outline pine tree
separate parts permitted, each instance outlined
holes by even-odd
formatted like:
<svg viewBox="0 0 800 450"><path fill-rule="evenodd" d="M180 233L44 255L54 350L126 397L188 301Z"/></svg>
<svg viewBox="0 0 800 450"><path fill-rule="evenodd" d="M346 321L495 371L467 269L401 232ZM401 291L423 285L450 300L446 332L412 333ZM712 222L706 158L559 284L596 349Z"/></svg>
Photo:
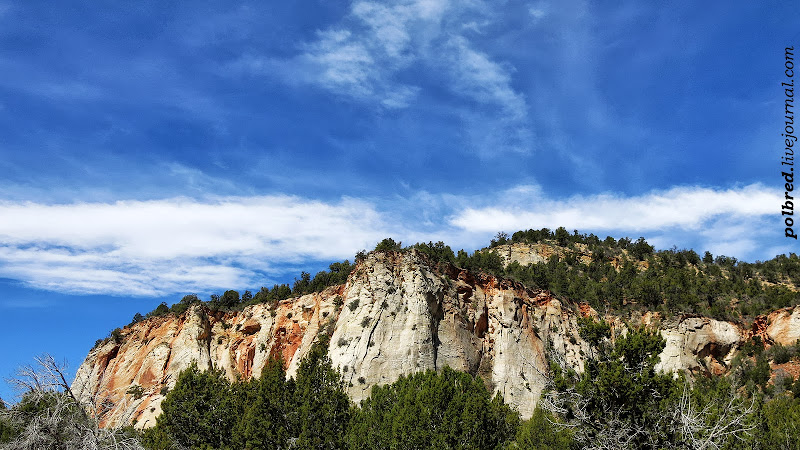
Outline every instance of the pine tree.
<svg viewBox="0 0 800 450"><path fill-rule="evenodd" d="M247 449L264 449L287 448L290 437L290 425L288 421L288 411L294 407L291 403L292 395L292 383L286 382L286 374L283 360L271 358L263 370L260 378L250 381L244 389L246 405L242 417L234 427L232 439L234 448Z"/></svg>
<svg viewBox="0 0 800 450"><path fill-rule="evenodd" d="M163 432L179 444L188 447L201 447L224 448L230 445L233 426L244 409L241 400L241 392L237 392L221 371L215 370L200 371L194 361L190 367L181 372L175 385L161 405L163 413L158 417L154 433Z"/></svg>
<svg viewBox="0 0 800 450"><path fill-rule="evenodd" d="M297 439L295 448L306 449L341 449L344 444L344 437L350 418L350 401L344 389L344 385L340 373L332 367L331 360L327 355L328 339L324 334L312 347L309 353L301 362L294 385L293 404L289 419L293 434Z"/></svg>
<svg viewBox="0 0 800 450"><path fill-rule="evenodd" d="M500 396L491 399L482 381L467 374L445 367L441 373L429 371L401 377L391 385L374 387L370 396L361 403L361 407L355 412L347 438L347 447L353 449L382 449L387 448L432 449L493 449L513 438L519 423L519 415L504 404Z"/></svg>

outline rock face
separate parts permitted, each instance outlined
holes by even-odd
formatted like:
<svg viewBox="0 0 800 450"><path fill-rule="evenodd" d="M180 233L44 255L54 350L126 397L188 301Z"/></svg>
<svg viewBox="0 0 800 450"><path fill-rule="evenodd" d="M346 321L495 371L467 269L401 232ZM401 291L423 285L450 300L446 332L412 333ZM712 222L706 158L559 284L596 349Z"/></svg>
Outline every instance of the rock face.
<svg viewBox="0 0 800 450"><path fill-rule="evenodd" d="M512 262L516 262L523 266L530 264L546 263L551 256L556 254L557 249L547 244L535 244L516 243L512 244L499 246L491 250L499 256L503 261L504 267Z"/></svg>
<svg viewBox="0 0 800 450"><path fill-rule="evenodd" d="M436 271L423 255L412 251L404 253L373 253L358 264L345 285L281 302L273 309L266 305L255 305L236 313L219 313L195 304L182 315L153 318L125 328L119 341L110 340L91 351L77 373L73 388L80 396L109 411L102 417L107 426L134 422L138 428L153 426L166 392L174 386L179 373L194 361L201 367L222 369L230 378L258 376L271 355L283 355L289 377L295 375L300 362L320 334L330 335L328 354L343 375L350 397L356 402L366 397L373 385L391 383L404 374L447 366L480 376L492 392L498 392L526 418L530 416L547 381L548 358L581 373L585 356L593 351L579 335L578 317L598 314L587 305L565 303L546 292L529 290L518 284L449 267ZM697 373L718 373L725 370L735 350L750 333L735 324L698 317L686 317L659 326L668 344L661 356L660 369L667 371L686 370ZM789 340L800 333L800 309L775 312L768 331L775 341ZM629 322L654 326L659 321L649 314ZM142 394L128 388L133 385L142 386ZM619 318L607 317L611 323L623 323Z"/></svg>
<svg viewBox="0 0 800 450"><path fill-rule="evenodd" d="M573 311L563 309L559 301L546 294L529 291L521 286L487 277L477 278L468 272L452 269L441 275L434 272L416 253L407 254L372 255L350 280L345 290L345 306L339 314L328 352L333 362L343 374L352 398L357 402L367 396L372 385L391 383L401 375L429 369L438 370L446 366L482 377L491 389L502 394L506 400L517 406L523 415L529 416L544 385L547 368L544 339L551 339L555 352L577 370L582 369L581 349L589 350L577 334L576 316Z"/></svg>
<svg viewBox="0 0 800 450"><path fill-rule="evenodd" d="M733 323L714 320L704 317L695 317L690 316L678 318L677 323L672 323L664 327L661 332L662 336L666 341L666 346L660 356L660 361L655 368L667 372L672 372L684 370L693 373L697 373L720 375L726 371L746 333L741 326Z"/></svg>
<svg viewBox="0 0 800 450"><path fill-rule="evenodd" d="M280 303L274 311L266 305L252 306L239 313L215 313L197 304L178 317L165 316L149 319L125 328L120 342L110 340L92 350L78 370L72 388L80 396L101 408L105 405L114 405L103 417L103 424L113 425L134 422L138 428L153 426L166 392L175 385L178 374L193 362L203 369L214 368L223 369L231 380L240 375L246 377L259 376L270 356L281 355L288 364L288 373L294 376L302 356L308 352L314 339L323 327L334 325L334 302L342 286ZM138 398L128 388L137 385L142 387L144 395Z"/></svg>
<svg viewBox="0 0 800 450"><path fill-rule="evenodd" d="M766 334L771 341L785 345L794 345L800 338L800 308L785 308L774 311L767 316L767 321Z"/></svg>

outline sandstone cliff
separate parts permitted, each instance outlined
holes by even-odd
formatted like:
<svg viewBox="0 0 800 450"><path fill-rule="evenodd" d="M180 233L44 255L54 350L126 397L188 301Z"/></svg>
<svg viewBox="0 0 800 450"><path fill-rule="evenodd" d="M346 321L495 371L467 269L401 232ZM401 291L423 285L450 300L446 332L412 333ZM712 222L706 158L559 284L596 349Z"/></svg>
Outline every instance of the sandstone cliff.
<svg viewBox="0 0 800 450"><path fill-rule="evenodd" d="M417 251L402 253L372 253L356 267L345 285L281 302L272 310L266 305L255 305L235 313L213 312L197 304L181 315L153 318L124 328L122 340L110 340L92 350L78 370L73 386L79 395L108 410L103 419L106 424L136 423L137 428L153 426L166 392L174 386L178 373L194 361L202 368L221 368L230 378L258 376L270 355L281 354L288 365L288 375L293 377L301 360L321 332L330 335L329 355L344 377L351 398L356 402L367 396L373 385L393 382L402 374L447 366L481 376L493 392L498 392L527 419L546 384L549 358L580 372L591 347L579 336L578 316L598 314L588 306L564 302L543 291L533 291L513 282L470 273L453 267L436 270ZM668 344L661 356L660 369L667 371L685 370L696 373L724 373L737 347L755 332L737 324L698 317L683 317L663 322L654 313L624 321L658 327ZM769 325L762 333L776 342L792 343L800 334L800 308L777 311L764 319ZM519 258L536 258L521 251L507 253L506 263ZM618 332L624 332L623 319L608 317ZM141 393L129 389L133 384L143 387Z"/></svg>

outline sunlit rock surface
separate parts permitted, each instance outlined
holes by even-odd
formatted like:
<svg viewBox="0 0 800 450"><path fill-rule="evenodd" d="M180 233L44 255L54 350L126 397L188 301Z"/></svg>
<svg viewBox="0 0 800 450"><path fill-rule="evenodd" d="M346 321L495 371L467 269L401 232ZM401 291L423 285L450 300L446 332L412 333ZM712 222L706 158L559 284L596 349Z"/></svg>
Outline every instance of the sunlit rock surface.
<svg viewBox="0 0 800 450"><path fill-rule="evenodd" d="M119 344L112 339L91 350L78 372L73 387L82 397L107 410L103 424L135 423L140 428L154 425L165 393L174 386L179 373L194 361L202 368L219 368L230 378L258 376L271 355L282 355L290 376L294 376L301 360L321 333L329 336L329 357L342 374L350 396L356 402L366 397L373 385L391 383L404 374L447 366L481 377L492 392L498 392L526 418L530 417L548 376L548 358L580 372L591 347L579 336L578 317L599 315L587 305L564 302L543 291L533 291L513 282L448 267L435 268L423 255L413 251L404 253L372 253L355 268L345 285L328 288L323 292L281 301L272 311L268 305L254 305L233 313L213 312L197 304L183 314L152 318L124 328ZM634 318L605 317L615 326L615 335L631 324L657 327L667 342L658 367L665 371L688 371L694 373L723 373L741 342L756 333L737 324L700 317L681 317L662 322L656 313ZM760 333L775 342L792 343L800 336L800 310L784 309L759 319L765 324ZM530 246L535 255L524 257L524 249L517 245L505 262L534 260L548 252ZM142 397L128 390L132 385L142 386Z"/></svg>

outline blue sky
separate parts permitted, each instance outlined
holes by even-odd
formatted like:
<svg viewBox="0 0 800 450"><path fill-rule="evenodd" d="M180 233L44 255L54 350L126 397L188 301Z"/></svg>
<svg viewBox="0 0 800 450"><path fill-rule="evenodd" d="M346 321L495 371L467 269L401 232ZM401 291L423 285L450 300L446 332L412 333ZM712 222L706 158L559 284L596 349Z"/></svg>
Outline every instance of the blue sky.
<svg viewBox="0 0 800 450"><path fill-rule="evenodd" d="M798 250L798 242L784 238L780 214L784 47L800 44L800 10L788 2L596 2L399 0L392 2L148 2L54 2L0 0L0 257L0 375L5 376L46 350L76 368L96 339L163 301L172 303L188 292L205 297L232 288L241 290L290 281L302 269L314 272L390 236L407 243L443 240L455 248L480 249L498 231L561 226L599 235L645 237L659 248L693 248L752 261ZM2 386L0 397L13 395Z"/></svg>

